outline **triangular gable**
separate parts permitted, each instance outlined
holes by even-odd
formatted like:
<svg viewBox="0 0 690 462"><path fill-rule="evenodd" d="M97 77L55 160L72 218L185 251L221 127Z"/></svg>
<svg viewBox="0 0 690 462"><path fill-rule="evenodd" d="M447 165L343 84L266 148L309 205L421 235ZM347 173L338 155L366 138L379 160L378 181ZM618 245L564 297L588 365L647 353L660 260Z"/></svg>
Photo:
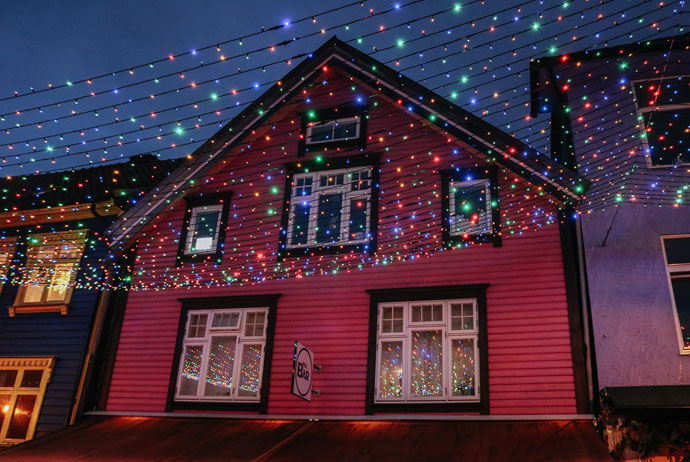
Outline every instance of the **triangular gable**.
<svg viewBox="0 0 690 462"><path fill-rule="evenodd" d="M254 128L280 108L280 103L318 76L323 66L335 65L364 82L373 82L390 98L399 102L425 120L454 136L457 140L474 148L492 160L519 175L531 183L540 187L563 204L570 205L577 203L587 186L585 180L567 168L557 163L504 132L362 52L333 37L274 85L201 146L175 171L141 199L138 206L131 209L110 227L111 247L124 248L137 232L172 202L188 190L192 181L203 176L223 158L223 154L249 136Z"/></svg>

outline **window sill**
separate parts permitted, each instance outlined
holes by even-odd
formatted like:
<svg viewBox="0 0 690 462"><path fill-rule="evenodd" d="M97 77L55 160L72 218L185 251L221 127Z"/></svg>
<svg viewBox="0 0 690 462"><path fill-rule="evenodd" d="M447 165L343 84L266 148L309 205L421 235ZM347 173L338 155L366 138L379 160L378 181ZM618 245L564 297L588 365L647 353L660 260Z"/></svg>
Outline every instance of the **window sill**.
<svg viewBox="0 0 690 462"><path fill-rule="evenodd" d="M392 412L396 413L400 412L411 413L460 412L475 412L482 413L482 403L478 401L468 402L449 401L441 402L418 402L378 402L373 404L372 409L373 413L386 412Z"/></svg>
<svg viewBox="0 0 690 462"><path fill-rule="evenodd" d="M310 246L288 247L280 252L278 256L279 261L289 258L296 257L300 257L316 255L330 255L348 253L365 253L372 254L376 247L373 240L365 242L357 243L336 243Z"/></svg>
<svg viewBox="0 0 690 462"><path fill-rule="evenodd" d="M202 412L207 411L220 411L253 412L260 413L260 402L234 401L223 402L215 401L173 401L169 406L168 411L198 411Z"/></svg>
<svg viewBox="0 0 690 462"><path fill-rule="evenodd" d="M49 313L58 312L63 315L67 315L69 306L69 304L26 304L24 305L13 305L8 308L9 316L13 318L16 314L39 313Z"/></svg>

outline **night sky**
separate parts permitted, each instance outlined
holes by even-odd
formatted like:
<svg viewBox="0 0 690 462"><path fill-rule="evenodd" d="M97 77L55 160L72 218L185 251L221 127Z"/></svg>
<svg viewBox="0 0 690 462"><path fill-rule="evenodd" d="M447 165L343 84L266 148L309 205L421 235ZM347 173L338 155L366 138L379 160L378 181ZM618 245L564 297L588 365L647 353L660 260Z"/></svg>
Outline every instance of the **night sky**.
<svg viewBox="0 0 690 462"><path fill-rule="evenodd" d="M180 1L56 2L27 0L2 2L0 9L3 71L0 80L0 173L10 175L93 165L151 152L163 158L186 156L318 46L335 35L396 69L542 151L549 145L546 117L529 121L528 67L530 59L684 33L687 20L682 1L520 1L374 0L362 2L272 1L235 2L227 1L184 2ZM125 71L84 83L78 81L119 70ZM257 35L261 29L282 26ZM190 51L217 44L206 51ZM188 53L171 60L166 56ZM57 88L43 92L51 84Z"/></svg>

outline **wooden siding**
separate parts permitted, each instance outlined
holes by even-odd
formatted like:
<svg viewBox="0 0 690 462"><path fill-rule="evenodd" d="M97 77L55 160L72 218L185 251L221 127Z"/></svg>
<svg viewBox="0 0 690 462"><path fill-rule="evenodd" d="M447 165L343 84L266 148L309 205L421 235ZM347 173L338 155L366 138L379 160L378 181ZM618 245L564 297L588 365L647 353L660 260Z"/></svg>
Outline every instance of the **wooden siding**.
<svg viewBox="0 0 690 462"><path fill-rule="evenodd" d="M56 356L55 366L46 390L34 437L63 428L68 420L81 370L84 356L90 333L93 317L100 295L99 290L74 289L67 314L53 313L18 314L9 318L8 307L14 303L18 286L5 284L0 295L0 356ZM85 268L89 259L95 260L105 257L107 250L100 240L95 248L86 247L85 258L82 258L81 268ZM88 220L83 222L87 227L92 224L93 220ZM21 266L25 262L14 260Z"/></svg>
<svg viewBox="0 0 690 462"><path fill-rule="evenodd" d="M372 257L355 253L348 257L354 262L331 274L334 262L345 262L343 256L319 256L285 259L281 264L281 273L275 273L281 216L261 213L270 207L281 211L285 173L282 163L313 159L313 154L297 157L299 118L296 113L311 107L301 103L277 111L272 120L234 152L191 192L233 191L222 264L200 263L174 268L185 201L179 200L141 231L133 286L162 286L158 289L133 291L129 297L106 408L113 411L165 411L179 319L180 297L196 297L279 293L268 408L270 414L331 414L356 415L364 413L369 315L369 289L490 283L487 295L488 352L489 364L490 413L494 414L545 414L574 413L576 409L564 275L556 206L536 188L504 169L499 170L500 199L503 246L485 244L441 251L440 168L485 166L487 161L472 148L454 140L370 89L378 105L369 107L367 152L381 152L381 181L378 212L378 252ZM315 351L316 363L323 365L323 371L315 375L314 387L323 393L308 403L290 395L293 342L297 339ZM330 76L329 84L310 92L314 108L329 107L352 100L351 89L339 90L350 78ZM187 289L164 288L174 277L178 283L185 281L207 283L210 287ZM219 286L227 274L247 279L247 283ZM348 156L359 152L318 153L324 155ZM271 194L270 187L279 186L280 194ZM273 274L291 275L284 279L272 278Z"/></svg>

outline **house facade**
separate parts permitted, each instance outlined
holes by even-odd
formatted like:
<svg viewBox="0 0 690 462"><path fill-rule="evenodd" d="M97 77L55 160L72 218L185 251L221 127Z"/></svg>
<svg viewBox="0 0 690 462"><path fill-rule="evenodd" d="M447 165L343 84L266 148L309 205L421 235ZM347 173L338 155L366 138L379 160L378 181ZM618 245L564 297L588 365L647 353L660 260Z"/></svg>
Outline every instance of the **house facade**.
<svg viewBox="0 0 690 462"><path fill-rule="evenodd" d="M589 403L571 212L587 185L568 170L348 45L332 38L200 148L178 170L111 227L112 248L130 248L136 241L136 258L132 267L132 289L127 301L105 411L112 413L236 412L272 415L356 416L403 413L438 413L488 415L574 416L588 413ZM321 370L313 375L313 388L320 392L308 402L291 394L295 341L310 347Z"/></svg>
<svg viewBox="0 0 690 462"><path fill-rule="evenodd" d="M2 284L0 297L0 445L13 445L62 428L74 421L84 385L86 360L93 349L93 326L108 302L98 283L107 277L103 265L109 250L103 234L109 224L151 186L162 178L175 163L144 157L111 166L3 179L0 215L0 233Z"/></svg>
<svg viewBox="0 0 690 462"><path fill-rule="evenodd" d="M606 402L621 416L683 417L690 384L690 305L688 269L690 262L690 216L687 209L690 166L688 87L690 83L689 39L686 35L537 60L532 66L533 114L551 113L553 148L552 156L590 181L590 188L581 206L581 233L589 308L591 312L593 345L596 352L597 380Z"/></svg>

